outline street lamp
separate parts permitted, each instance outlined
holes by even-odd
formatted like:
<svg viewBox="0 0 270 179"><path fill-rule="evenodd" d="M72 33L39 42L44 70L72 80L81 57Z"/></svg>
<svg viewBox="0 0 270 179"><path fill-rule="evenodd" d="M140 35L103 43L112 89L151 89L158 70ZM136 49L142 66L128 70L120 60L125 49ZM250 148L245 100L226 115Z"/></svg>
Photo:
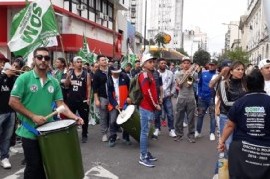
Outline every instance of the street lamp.
<svg viewBox="0 0 270 179"><path fill-rule="evenodd" d="M222 23L222 25L227 25L230 29L230 26L237 26L238 34L237 39L238 37L237 42L237 47L239 48L240 39L239 32L239 25L238 24L234 24L228 23L230 24L226 23Z"/></svg>

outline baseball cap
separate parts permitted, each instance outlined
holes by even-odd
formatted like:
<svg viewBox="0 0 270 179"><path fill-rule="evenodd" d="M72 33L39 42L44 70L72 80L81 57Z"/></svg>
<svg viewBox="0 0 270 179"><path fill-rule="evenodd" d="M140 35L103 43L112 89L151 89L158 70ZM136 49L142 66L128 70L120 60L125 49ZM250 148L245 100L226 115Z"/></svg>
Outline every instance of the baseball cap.
<svg viewBox="0 0 270 179"><path fill-rule="evenodd" d="M110 68L111 73L120 73L122 71L120 65L116 62L113 64L112 65Z"/></svg>
<svg viewBox="0 0 270 179"><path fill-rule="evenodd" d="M5 62L9 62L9 58L8 60L0 51L0 60L4 60Z"/></svg>
<svg viewBox="0 0 270 179"><path fill-rule="evenodd" d="M184 61L188 61L192 62L190 58L188 56L184 56L183 58L182 56L182 63Z"/></svg>
<svg viewBox="0 0 270 179"><path fill-rule="evenodd" d="M149 53L145 53L147 54L143 54L140 65L142 67L146 61L151 60L149 59L154 59L154 57Z"/></svg>
<svg viewBox="0 0 270 179"><path fill-rule="evenodd" d="M75 62L80 59L81 61L82 59L83 58L79 56L75 56L73 59L73 62Z"/></svg>
<svg viewBox="0 0 270 179"><path fill-rule="evenodd" d="M266 58L260 61L258 66L259 68L260 69L268 65L270 65L270 60Z"/></svg>
<svg viewBox="0 0 270 179"><path fill-rule="evenodd" d="M209 64L217 65L217 61L215 59L211 59L208 63Z"/></svg>
<svg viewBox="0 0 270 179"><path fill-rule="evenodd" d="M229 66L228 67L232 64L232 61L230 60L224 60L221 64L220 66L221 68Z"/></svg>

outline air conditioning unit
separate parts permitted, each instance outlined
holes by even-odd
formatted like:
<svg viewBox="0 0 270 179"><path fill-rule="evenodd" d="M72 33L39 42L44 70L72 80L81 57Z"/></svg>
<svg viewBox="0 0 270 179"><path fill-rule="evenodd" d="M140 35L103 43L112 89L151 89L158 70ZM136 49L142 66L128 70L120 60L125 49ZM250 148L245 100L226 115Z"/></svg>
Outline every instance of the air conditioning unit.
<svg viewBox="0 0 270 179"><path fill-rule="evenodd" d="M77 10L80 11L82 11L86 9L86 6L83 4L78 4L77 6Z"/></svg>
<svg viewBox="0 0 270 179"><path fill-rule="evenodd" d="M104 21L109 21L109 16L108 15L104 15Z"/></svg>
<svg viewBox="0 0 270 179"><path fill-rule="evenodd" d="M104 14L102 12L98 12L97 14L97 18L100 19L104 19Z"/></svg>

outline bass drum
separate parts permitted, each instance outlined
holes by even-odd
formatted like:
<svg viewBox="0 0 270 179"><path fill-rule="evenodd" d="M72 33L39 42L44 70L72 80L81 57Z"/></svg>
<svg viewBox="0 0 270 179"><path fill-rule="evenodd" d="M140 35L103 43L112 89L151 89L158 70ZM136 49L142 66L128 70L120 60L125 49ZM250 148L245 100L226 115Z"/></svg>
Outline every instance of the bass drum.
<svg viewBox="0 0 270 179"><path fill-rule="evenodd" d="M84 177L84 173L82 161L81 153L76 124L75 120L60 120L48 123L47 123L37 128L40 134L38 137L38 140L47 178L52 179L81 179Z"/></svg>
<svg viewBox="0 0 270 179"><path fill-rule="evenodd" d="M128 105L126 109L121 112L122 113L118 115L116 122L119 125L133 137L136 141L140 142L140 132L141 128L140 123L140 116L138 110L137 110L135 105ZM154 130L154 129L151 124L150 127L149 134L148 136L152 137Z"/></svg>

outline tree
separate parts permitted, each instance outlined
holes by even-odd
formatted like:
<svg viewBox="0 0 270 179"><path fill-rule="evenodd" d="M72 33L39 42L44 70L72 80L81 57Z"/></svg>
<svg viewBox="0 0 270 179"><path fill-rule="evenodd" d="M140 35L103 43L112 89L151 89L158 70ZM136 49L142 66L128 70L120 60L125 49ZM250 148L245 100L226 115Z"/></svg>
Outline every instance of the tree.
<svg viewBox="0 0 270 179"><path fill-rule="evenodd" d="M199 50L195 52L193 58L193 62L196 63L201 66L205 66L210 59L211 56L210 55L207 51L203 50Z"/></svg>
<svg viewBox="0 0 270 179"><path fill-rule="evenodd" d="M220 57L220 61L223 61L225 59L229 59L233 61L240 61L245 64L246 64L250 63L248 59L248 55L249 56L247 52L243 51L242 48L237 48L231 51L227 51L221 56Z"/></svg>

